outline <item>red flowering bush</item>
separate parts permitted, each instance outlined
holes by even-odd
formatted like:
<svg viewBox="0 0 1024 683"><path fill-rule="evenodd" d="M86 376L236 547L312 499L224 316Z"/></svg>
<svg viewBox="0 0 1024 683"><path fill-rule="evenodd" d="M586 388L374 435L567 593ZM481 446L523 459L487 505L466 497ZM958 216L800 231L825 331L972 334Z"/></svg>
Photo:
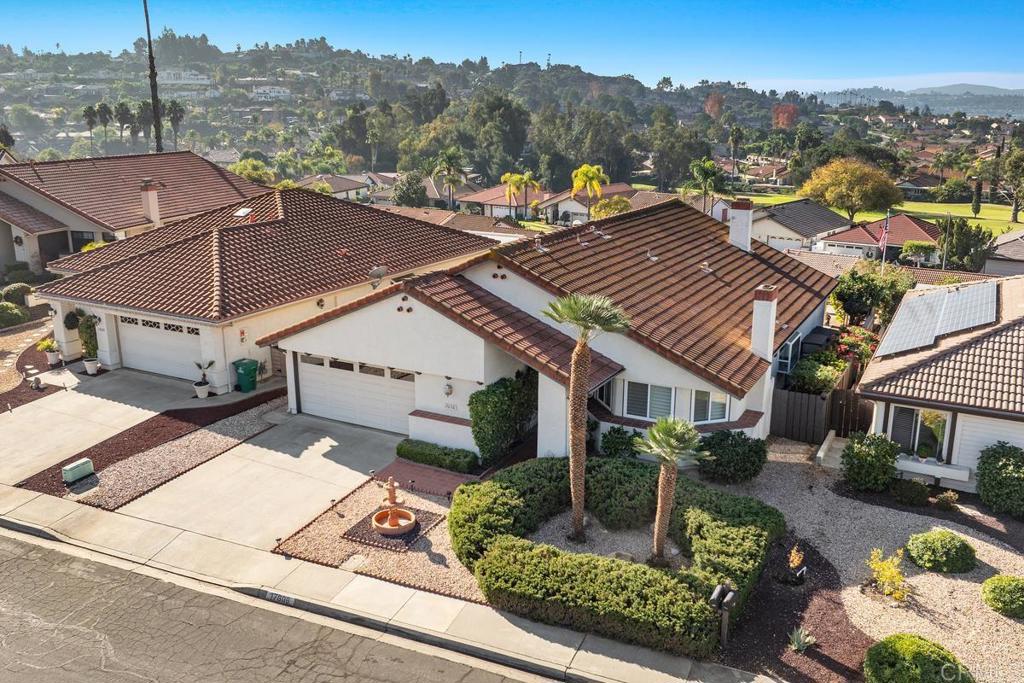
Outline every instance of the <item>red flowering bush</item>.
<svg viewBox="0 0 1024 683"><path fill-rule="evenodd" d="M878 336L865 328L857 326L850 326L841 328L836 347L836 353L841 357L851 360L856 359L863 365L869 361L878 345Z"/></svg>

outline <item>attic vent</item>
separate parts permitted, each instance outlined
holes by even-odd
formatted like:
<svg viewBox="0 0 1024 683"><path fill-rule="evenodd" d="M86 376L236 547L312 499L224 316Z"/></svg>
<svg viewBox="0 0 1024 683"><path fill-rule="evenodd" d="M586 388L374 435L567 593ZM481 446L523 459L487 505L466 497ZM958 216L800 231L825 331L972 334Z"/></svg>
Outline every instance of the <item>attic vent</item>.
<svg viewBox="0 0 1024 683"><path fill-rule="evenodd" d="M699 267L701 271L706 274L709 274L713 272L713 270L710 266L709 261L704 261L700 263Z"/></svg>
<svg viewBox="0 0 1024 683"><path fill-rule="evenodd" d="M646 253L646 259L652 262L657 262L657 261L659 257L653 253L651 249L648 249Z"/></svg>
<svg viewBox="0 0 1024 683"><path fill-rule="evenodd" d="M246 217L254 210L250 207L241 207L233 213L233 217L242 218Z"/></svg>

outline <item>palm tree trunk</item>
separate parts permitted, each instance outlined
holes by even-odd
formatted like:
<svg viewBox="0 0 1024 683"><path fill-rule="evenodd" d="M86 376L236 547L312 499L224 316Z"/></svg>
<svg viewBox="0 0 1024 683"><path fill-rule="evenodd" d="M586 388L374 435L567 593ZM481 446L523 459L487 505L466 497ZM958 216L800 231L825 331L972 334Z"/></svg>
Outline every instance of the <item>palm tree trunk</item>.
<svg viewBox="0 0 1024 683"><path fill-rule="evenodd" d="M673 508L678 470L675 464L661 463L658 487L658 494L653 547L653 557L659 560L664 559L667 533Z"/></svg>
<svg viewBox="0 0 1024 683"><path fill-rule="evenodd" d="M569 470L572 505L572 538L581 542L585 537L584 524L585 496L585 489L587 418L587 398L591 360L589 347L586 338L581 335L576 344L571 359L568 411L569 441Z"/></svg>

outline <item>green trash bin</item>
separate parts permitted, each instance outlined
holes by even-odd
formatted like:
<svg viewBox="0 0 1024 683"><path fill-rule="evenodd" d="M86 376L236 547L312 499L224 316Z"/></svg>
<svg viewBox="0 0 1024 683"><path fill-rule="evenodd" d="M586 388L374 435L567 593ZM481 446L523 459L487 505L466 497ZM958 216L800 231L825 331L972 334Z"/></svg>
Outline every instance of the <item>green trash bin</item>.
<svg viewBox="0 0 1024 683"><path fill-rule="evenodd" d="M239 359L232 363L236 371L238 388L242 392L251 392L256 388L259 363L255 360L251 359Z"/></svg>

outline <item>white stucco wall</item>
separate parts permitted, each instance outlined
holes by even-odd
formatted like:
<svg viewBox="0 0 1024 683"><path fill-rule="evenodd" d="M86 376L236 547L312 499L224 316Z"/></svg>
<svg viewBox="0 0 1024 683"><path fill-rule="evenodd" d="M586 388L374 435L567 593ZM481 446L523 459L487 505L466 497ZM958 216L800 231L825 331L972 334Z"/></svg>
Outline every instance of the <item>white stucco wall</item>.
<svg viewBox="0 0 1024 683"><path fill-rule="evenodd" d="M795 240L794 244L787 244L787 246L794 248L798 246L808 247L812 244L811 240L792 230L778 223L771 218L763 218L759 219L755 219L752 225L752 238L770 245L774 246L772 243L773 239L788 241Z"/></svg>
<svg viewBox="0 0 1024 683"><path fill-rule="evenodd" d="M538 457L565 457L568 453L567 391L565 387L543 375L539 375L538 390L537 453Z"/></svg>
<svg viewBox="0 0 1024 683"><path fill-rule="evenodd" d="M412 438L453 448L460 448L479 453L473 438L471 428L467 426L458 425L426 418L410 416L409 421L409 437Z"/></svg>

